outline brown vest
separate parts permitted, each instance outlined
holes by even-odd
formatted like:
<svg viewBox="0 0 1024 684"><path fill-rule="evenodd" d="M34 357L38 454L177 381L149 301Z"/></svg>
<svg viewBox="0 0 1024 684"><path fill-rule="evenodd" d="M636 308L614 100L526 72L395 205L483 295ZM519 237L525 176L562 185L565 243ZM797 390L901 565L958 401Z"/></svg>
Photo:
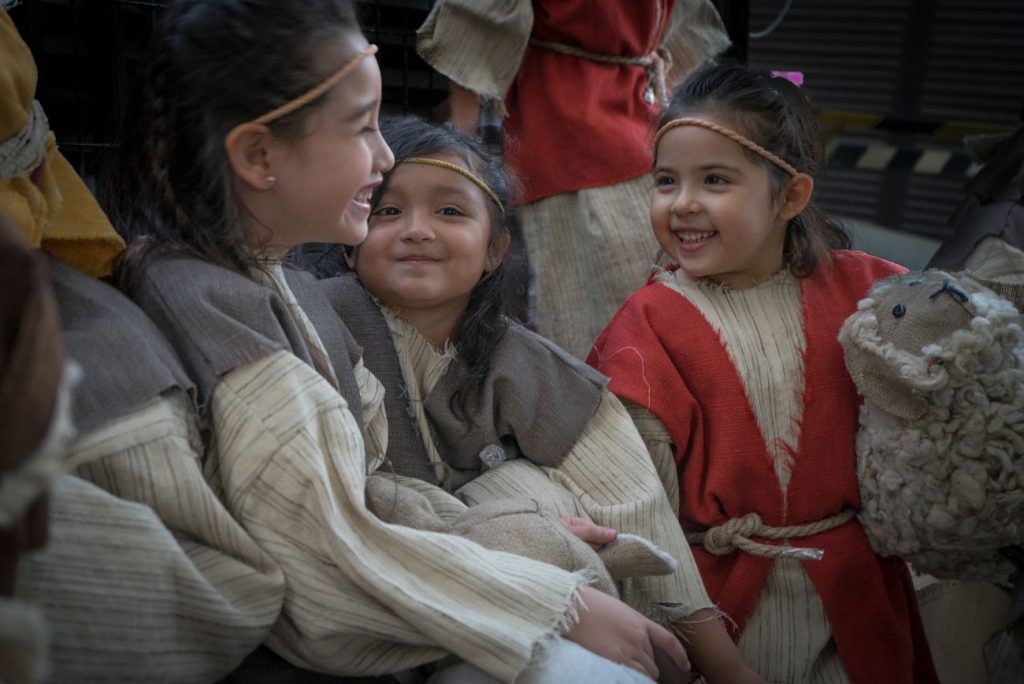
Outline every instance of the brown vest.
<svg viewBox="0 0 1024 684"><path fill-rule="evenodd" d="M307 341L278 293L241 274L194 257L163 253L152 258L128 293L150 317L178 352L190 377L197 386L196 399L200 412L205 414L214 387L221 376L237 368L262 359L278 350L287 350L314 368ZM361 402L352 367L362 354L356 343L322 298L310 274L295 271L286 276L299 304L313 323L329 356L339 383L340 392L362 427Z"/></svg>
<svg viewBox="0 0 1024 684"><path fill-rule="evenodd" d="M541 465L556 466L565 458L597 410L607 381L605 377L542 337L511 321L504 335L494 343L489 370L477 393L467 403L465 417L453 409L452 400L461 383L457 358L425 401L424 407L439 454L449 467L449 480L440 484L452 491L480 474L485 466L480 454L487 447L500 446L505 460L521 455ZM385 386L385 403L389 426L388 457L397 473L437 482L411 410L392 336L379 307L353 273L319 281L322 289L364 350L364 363Z"/></svg>
<svg viewBox="0 0 1024 684"><path fill-rule="evenodd" d="M88 433L109 421L125 415L168 390L177 389L194 395L194 387L171 346L150 319L123 294L103 281L88 276L53 257L48 257L51 284L58 304L62 332L68 356L78 363L84 373L82 379L73 390L73 421L80 433Z"/></svg>

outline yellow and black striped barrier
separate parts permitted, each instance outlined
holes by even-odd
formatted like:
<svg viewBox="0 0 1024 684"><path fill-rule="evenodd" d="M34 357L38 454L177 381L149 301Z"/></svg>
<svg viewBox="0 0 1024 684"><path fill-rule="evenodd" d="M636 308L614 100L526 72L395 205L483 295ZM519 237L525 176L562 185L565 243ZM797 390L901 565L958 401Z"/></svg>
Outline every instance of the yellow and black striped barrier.
<svg viewBox="0 0 1024 684"><path fill-rule="evenodd" d="M827 147L828 169L851 169L876 172L889 171L902 171L918 174L963 178L972 176L980 169L980 165L973 162L966 152L935 148L906 148L883 144L843 143L832 140Z"/></svg>
<svg viewBox="0 0 1024 684"><path fill-rule="evenodd" d="M901 171L918 174L963 178L973 176L981 167L964 150L938 146L916 145L900 146L879 142L850 142L839 140L838 134L847 131L875 131L901 135L925 136L938 141L961 141L972 136L994 136L1011 133L1015 129L1011 126L985 122L959 121L944 121L873 114L840 110L825 110L818 113L818 119L826 128L828 165L829 169L852 169L875 172L890 171Z"/></svg>

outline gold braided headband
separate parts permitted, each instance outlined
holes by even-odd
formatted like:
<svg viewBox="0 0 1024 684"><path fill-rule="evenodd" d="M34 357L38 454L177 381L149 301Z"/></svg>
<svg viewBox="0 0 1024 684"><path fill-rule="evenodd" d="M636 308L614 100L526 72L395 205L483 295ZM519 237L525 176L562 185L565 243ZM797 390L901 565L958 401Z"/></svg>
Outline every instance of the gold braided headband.
<svg viewBox="0 0 1024 684"><path fill-rule="evenodd" d="M257 118L252 122L262 124L267 124L288 114L298 109L321 96L343 78L350 73L366 58L375 54L378 49L376 45L370 44L356 55L316 86L292 100Z"/></svg>
<svg viewBox="0 0 1024 684"><path fill-rule="evenodd" d="M739 133L725 126L702 119L692 118L678 118L670 121L659 129L654 139L654 145L655 152L661 139L669 130L681 126L696 126L708 129L725 136L770 161L785 171L792 177L799 173L796 168L778 156Z"/></svg>
<svg viewBox="0 0 1024 684"><path fill-rule="evenodd" d="M475 184L489 196L499 208L502 216L505 216L506 210L504 205L496 193L481 179L470 171L450 162L427 157L410 157L402 159L396 161L395 165L406 163L430 165L452 170L460 174Z"/></svg>

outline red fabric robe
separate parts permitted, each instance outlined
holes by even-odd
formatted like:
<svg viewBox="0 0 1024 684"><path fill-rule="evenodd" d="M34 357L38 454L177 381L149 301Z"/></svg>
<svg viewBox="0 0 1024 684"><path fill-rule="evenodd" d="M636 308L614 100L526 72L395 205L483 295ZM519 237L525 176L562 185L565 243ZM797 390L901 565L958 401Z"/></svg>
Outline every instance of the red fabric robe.
<svg viewBox="0 0 1024 684"><path fill-rule="evenodd" d="M519 176L523 191L518 203L526 203L566 192L618 183L647 174L653 163L650 145L650 123L661 107L643 99L649 82L643 66L602 63L530 45L525 50L518 73L505 101L508 114L504 122L506 160ZM599 54L636 57L649 54L660 45L675 0L533 0L534 20L532 36Z"/></svg>
<svg viewBox="0 0 1024 684"><path fill-rule="evenodd" d="M820 267L801 284L806 345L804 356L804 410L786 500L740 377L720 339L696 307L674 290L652 281L627 300L598 339L587 361L611 378L610 389L619 396L646 407L663 422L673 441L680 482L680 520L685 530L701 530L754 511L760 514L765 524L775 526L810 523L860 505L854 448L859 400L837 340L839 328L874 281L904 269L859 252L835 252L831 267ZM831 531L790 541L795 546L825 549L823 560L801 561L821 597L842 661L852 682L937 682L908 569L901 559L876 557L857 519ZM710 596L736 623L736 639L755 607L775 560L737 552L717 557L696 546L693 551Z"/></svg>

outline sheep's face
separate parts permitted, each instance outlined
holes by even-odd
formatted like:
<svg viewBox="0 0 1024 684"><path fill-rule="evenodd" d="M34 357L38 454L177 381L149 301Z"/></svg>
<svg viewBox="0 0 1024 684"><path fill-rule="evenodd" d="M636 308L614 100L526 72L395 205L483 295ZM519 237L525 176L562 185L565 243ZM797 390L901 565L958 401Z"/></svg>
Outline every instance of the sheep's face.
<svg viewBox="0 0 1024 684"><path fill-rule="evenodd" d="M973 283L963 282L942 271L926 271L887 278L875 285L843 327L840 338L845 350L846 364L861 394L887 412L906 419L918 418L925 413L928 404L924 394L944 385L947 378L943 368L944 358L941 352L955 332L969 328L975 311L968 290L978 289Z"/></svg>
<svg viewBox="0 0 1024 684"><path fill-rule="evenodd" d="M916 355L923 355L923 349L948 337L955 331L967 327L972 317L968 296L949 276L927 273L898 277L895 285L878 296L874 310L878 323L879 337L897 349Z"/></svg>

